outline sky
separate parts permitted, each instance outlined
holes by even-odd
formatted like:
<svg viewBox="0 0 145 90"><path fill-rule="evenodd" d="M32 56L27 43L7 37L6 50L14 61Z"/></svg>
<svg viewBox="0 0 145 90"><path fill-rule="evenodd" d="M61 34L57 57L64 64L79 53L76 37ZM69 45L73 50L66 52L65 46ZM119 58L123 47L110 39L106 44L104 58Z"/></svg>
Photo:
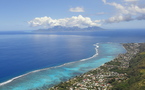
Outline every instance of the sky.
<svg viewBox="0 0 145 90"><path fill-rule="evenodd" d="M82 28L97 26L101 27L105 29L144 29L145 27L145 0L0 0L0 31L11 30L35 30L40 29L51 28L55 26L73 27L76 26Z"/></svg>

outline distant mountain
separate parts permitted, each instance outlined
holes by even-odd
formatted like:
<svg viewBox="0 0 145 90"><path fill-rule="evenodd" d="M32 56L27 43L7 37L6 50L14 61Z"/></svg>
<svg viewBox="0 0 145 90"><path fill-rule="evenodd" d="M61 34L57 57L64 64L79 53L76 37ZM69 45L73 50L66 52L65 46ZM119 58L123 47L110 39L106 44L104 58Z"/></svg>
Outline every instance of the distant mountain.
<svg viewBox="0 0 145 90"><path fill-rule="evenodd" d="M105 30L99 27L94 26L92 27L85 28L73 27L68 27L58 26L54 26L56 27L45 29L40 29L36 31L92 31Z"/></svg>

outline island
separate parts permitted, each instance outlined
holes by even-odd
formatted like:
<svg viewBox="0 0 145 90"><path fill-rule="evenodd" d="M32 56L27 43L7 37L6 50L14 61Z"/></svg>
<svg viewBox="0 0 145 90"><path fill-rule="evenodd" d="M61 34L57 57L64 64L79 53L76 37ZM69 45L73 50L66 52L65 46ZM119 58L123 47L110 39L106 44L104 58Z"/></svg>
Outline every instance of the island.
<svg viewBox="0 0 145 90"><path fill-rule="evenodd" d="M119 54L116 58L109 62L108 62L101 66L88 72L71 79L65 82L61 82L61 83L48 89L49 90L144 90L145 88L145 43L125 43L127 44L122 44L126 50L126 53L122 54Z"/></svg>
<svg viewBox="0 0 145 90"><path fill-rule="evenodd" d="M77 27L73 26L75 27L68 27L60 26L56 26L51 28L45 29L40 29L33 31L36 33L46 32L44 33L49 32L70 32L74 31L72 32L77 31L77 32L80 31L82 32L83 30L83 32L92 31L101 31L105 29L95 26L83 28L80 28L76 26Z"/></svg>

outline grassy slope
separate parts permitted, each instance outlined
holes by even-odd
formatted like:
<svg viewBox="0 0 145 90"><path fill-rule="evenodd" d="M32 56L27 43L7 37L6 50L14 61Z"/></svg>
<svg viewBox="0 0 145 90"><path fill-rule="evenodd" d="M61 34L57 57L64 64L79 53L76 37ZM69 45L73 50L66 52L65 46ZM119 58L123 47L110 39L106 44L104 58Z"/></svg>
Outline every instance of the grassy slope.
<svg viewBox="0 0 145 90"><path fill-rule="evenodd" d="M126 70L128 72L126 72L128 75L128 79L126 81L119 83L120 82L116 82L112 83L114 84L114 88L113 86L112 90L145 90L145 52L141 52L135 56L131 61L130 63L130 67Z"/></svg>

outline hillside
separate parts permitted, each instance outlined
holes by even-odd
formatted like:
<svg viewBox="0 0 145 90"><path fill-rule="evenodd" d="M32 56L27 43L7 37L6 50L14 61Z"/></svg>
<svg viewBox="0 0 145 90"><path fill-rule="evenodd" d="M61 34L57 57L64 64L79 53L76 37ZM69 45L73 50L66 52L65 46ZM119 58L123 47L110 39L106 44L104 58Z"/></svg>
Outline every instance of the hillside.
<svg viewBox="0 0 145 90"><path fill-rule="evenodd" d="M128 79L122 82L115 81L117 82L112 82L113 87L112 90L145 90L145 45L143 44L141 44L140 47L140 52L134 56L131 60L128 68L123 71L127 71L126 72L128 76L127 77Z"/></svg>
<svg viewBox="0 0 145 90"><path fill-rule="evenodd" d="M77 76L74 78L73 78L66 82L63 82L47 90L144 90L145 86L145 43L130 43L128 44L123 44L124 48L128 51L124 54L122 54L118 55L118 57L111 61L106 63L98 68L95 69L83 74L84 75Z"/></svg>

